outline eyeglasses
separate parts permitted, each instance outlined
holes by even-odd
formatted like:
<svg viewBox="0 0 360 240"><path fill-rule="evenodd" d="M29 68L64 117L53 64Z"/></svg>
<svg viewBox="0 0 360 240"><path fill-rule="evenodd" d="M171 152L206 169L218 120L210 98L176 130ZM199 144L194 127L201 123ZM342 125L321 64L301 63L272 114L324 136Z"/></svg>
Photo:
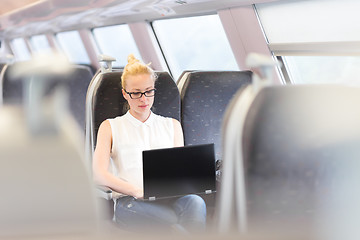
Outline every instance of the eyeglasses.
<svg viewBox="0 0 360 240"><path fill-rule="evenodd" d="M154 88L155 89L151 89L144 92L127 92L124 88L125 93L127 93L130 97L132 99L138 99L142 97L142 95L145 95L145 97L153 97L155 94L156 89Z"/></svg>

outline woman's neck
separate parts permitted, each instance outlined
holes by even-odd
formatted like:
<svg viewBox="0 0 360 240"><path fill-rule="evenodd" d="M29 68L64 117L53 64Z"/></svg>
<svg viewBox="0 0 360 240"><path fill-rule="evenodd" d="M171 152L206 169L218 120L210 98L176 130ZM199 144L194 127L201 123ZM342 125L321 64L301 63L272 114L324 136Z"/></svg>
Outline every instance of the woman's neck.
<svg viewBox="0 0 360 240"><path fill-rule="evenodd" d="M149 117L151 113L151 111L144 113L143 114L133 111L130 108L129 112L133 117L142 122L145 122Z"/></svg>

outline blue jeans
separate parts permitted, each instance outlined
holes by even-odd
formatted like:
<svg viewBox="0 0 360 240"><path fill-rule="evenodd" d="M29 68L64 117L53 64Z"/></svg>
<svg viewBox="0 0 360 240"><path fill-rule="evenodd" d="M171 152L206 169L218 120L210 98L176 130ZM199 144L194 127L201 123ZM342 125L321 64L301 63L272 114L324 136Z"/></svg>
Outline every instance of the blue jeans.
<svg viewBox="0 0 360 240"><path fill-rule="evenodd" d="M187 195L179 198L153 201L145 201L137 200L129 196L117 199L115 210L115 221L123 228L132 231L138 231L149 230L153 231L162 230L170 230L189 232L200 232L205 230L206 222L206 205L204 201L200 196L194 195Z"/></svg>

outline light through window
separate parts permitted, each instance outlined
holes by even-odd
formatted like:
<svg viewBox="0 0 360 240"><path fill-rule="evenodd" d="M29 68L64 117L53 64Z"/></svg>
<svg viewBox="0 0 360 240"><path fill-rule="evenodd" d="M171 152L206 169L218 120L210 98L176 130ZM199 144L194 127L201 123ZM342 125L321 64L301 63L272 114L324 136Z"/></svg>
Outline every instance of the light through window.
<svg viewBox="0 0 360 240"><path fill-rule="evenodd" d="M116 58L116 62L112 63L114 67L124 67L127 63L127 57L130 53L134 54L136 58L141 59L141 57L131 32L128 25L116 25L114 26L110 26L98 28L93 29L94 38L102 54L108 55Z"/></svg>
<svg viewBox="0 0 360 240"><path fill-rule="evenodd" d="M62 32L57 34L56 36L61 47L67 56L70 62L78 64L89 64L90 60L88 56L79 34L77 31L69 31L67 32Z"/></svg>
<svg viewBox="0 0 360 240"><path fill-rule="evenodd" d="M18 61L26 61L31 59L31 55L27 46L23 38L16 38L11 41L11 46L15 56L17 62Z"/></svg>
<svg viewBox="0 0 360 240"><path fill-rule="evenodd" d="M32 47L33 50L37 53L47 53L51 52L51 48L47 39L45 35L37 35L32 37L31 36L30 40Z"/></svg>
<svg viewBox="0 0 360 240"><path fill-rule="evenodd" d="M360 86L360 80L358 76L360 75L360 57L354 56L287 56L282 58L283 59L290 78L291 82L295 84L316 84L329 83L342 84L355 85Z"/></svg>
<svg viewBox="0 0 360 240"><path fill-rule="evenodd" d="M154 21L153 25L155 32L164 51L165 56L174 78L178 78L184 70L239 70L234 57L220 20L217 15L206 15L208 16L203 16L162 20Z"/></svg>

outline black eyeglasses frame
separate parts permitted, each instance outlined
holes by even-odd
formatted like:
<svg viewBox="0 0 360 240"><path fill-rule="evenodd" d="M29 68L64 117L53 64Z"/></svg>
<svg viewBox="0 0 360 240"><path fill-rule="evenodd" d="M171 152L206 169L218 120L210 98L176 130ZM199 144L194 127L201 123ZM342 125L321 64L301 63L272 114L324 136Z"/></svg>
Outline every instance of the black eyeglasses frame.
<svg viewBox="0 0 360 240"><path fill-rule="evenodd" d="M124 88L125 93L129 95L131 99L140 99L143 95L146 97L154 97L156 90L156 88L155 88L142 92L127 92ZM140 94L140 96L136 98L134 98L132 95L134 94ZM153 90L153 95L149 96L146 95L149 94L150 91L151 93Z"/></svg>

